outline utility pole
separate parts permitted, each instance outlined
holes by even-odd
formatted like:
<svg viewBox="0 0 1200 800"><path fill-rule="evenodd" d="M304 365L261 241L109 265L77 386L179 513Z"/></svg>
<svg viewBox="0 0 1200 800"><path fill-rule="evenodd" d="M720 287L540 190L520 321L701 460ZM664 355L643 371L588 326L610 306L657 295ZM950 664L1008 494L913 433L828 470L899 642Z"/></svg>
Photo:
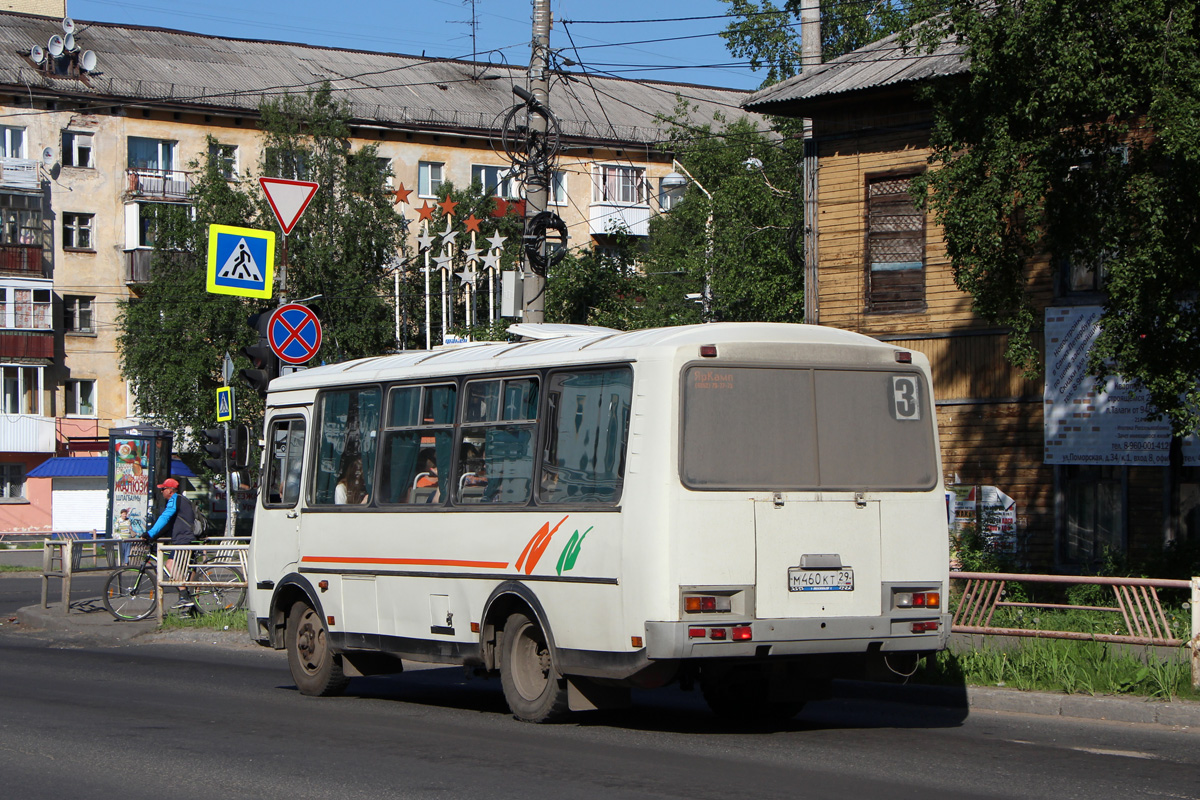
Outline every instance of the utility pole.
<svg viewBox="0 0 1200 800"><path fill-rule="evenodd" d="M818 298L818 155L812 119L806 117L803 121L804 233L805 323L819 324ZM801 56L802 72L821 64L821 32L819 0L801 0Z"/></svg>
<svg viewBox="0 0 1200 800"><path fill-rule="evenodd" d="M529 117L528 160L526 179L526 242L531 234L529 222L546 209L551 175L545 174L550 168L545 150L549 119L542 113L530 113ZM551 21L550 0L533 0L533 33L531 59L528 74L530 89L536 104L546 107L548 103L549 40ZM527 256L523 283L523 322L540 323L544 321L545 296L545 277L534 272ZM544 259L546 255L546 243L543 236L538 244Z"/></svg>

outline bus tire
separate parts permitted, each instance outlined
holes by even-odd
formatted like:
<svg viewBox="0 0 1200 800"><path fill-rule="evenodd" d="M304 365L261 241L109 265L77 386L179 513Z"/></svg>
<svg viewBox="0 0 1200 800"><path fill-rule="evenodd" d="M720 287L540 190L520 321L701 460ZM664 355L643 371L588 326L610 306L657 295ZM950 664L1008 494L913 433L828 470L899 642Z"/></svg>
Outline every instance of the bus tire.
<svg viewBox="0 0 1200 800"><path fill-rule="evenodd" d="M327 630L321 618L308 602L302 600L294 603L287 617L285 636L285 643L290 671L300 693L309 696L329 696L343 694L349 680L343 672L341 656L332 652L328 645Z"/></svg>
<svg viewBox="0 0 1200 800"><path fill-rule="evenodd" d="M707 704L713 713L726 721L746 725L779 724L791 719L803 708L804 702L800 700L778 700L771 697L768 671L754 666L741 666L730 669L705 669L701 676L701 690Z"/></svg>
<svg viewBox="0 0 1200 800"><path fill-rule="evenodd" d="M524 721L537 723L549 721L565 716L568 711L567 682L555 672L545 634L537 624L524 614L516 613L508 617L503 630L500 658L501 681L506 701L515 718Z"/></svg>

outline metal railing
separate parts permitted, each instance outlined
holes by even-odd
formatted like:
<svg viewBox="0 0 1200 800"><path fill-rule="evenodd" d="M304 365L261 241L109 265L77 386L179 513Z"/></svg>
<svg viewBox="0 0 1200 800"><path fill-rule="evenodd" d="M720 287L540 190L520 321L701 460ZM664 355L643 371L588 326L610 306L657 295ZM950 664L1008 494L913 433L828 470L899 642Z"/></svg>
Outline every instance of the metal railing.
<svg viewBox="0 0 1200 800"><path fill-rule="evenodd" d="M1190 650L1193 686L1200 688L1200 577L1184 580L998 573L953 572L950 579L965 581L952 622L952 633L1078 640L1171 647L1188 646ZM1004 608L1079 611L1119 614L1126 633L1106 633L1091 631L1065 631L992 625L996 610ZM1110 587L1114 592L1115 606L1107 606L1028 602L1004 599L1006 585L1013 582L1027 584L1092 585ZM1190 590L1191 634L1187 640L1174 635L1158 594L1159 589Z"/></svg>
<svg viewBox="0 0 1200 800"><path fill-rule="evenodd" d="M48 608L49 581L52 577L61 579L61 598L64 614L69 613L72 579L75 574L91 572L109 572L119 566L120 543L129 541L124 539L96 538L90 533L67 532L53 534L57 539L43 538L43 556L40 599L42 608Z"/></svg>
<svg viewBox="0 0 1200 800"><path fill-rule="evenodd" d="M199 545L159 545L158 550L156 600L156 619L161 625L164 615L164 588L188 589L217 588L246 589L247 559L249 537L229 537L209 541ZM193 568L199 566L227 566L237 571L241 580L229 581L198 580ZM167 575L165 563L168 559L173 560L171 574Z"/></svg>

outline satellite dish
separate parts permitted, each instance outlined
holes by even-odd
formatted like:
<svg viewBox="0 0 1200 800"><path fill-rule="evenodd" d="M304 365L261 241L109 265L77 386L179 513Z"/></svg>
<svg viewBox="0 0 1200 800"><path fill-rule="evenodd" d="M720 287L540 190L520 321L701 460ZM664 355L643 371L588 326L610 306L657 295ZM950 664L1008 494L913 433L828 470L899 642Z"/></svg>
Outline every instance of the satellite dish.
<svg viewBox="0 0 1200 800"><path fill-rule="evenodd" d="M61 24L64 34L72 34L75 29L75 22L70 18L68 17L63 19Z"/></svg>
<svg viewBox="0 0 1200 800"><path fill-rule="evenodd" d="M48 42L48 50L51 56L57 57L63 53L65 45L63 37L59 35L53 35Z"/></svg>
<svg viewBox="0 0 1200 800"><path fill-rule="evenodd" d="M85 50L80 57L80 65L82 69L89 72L94 70L97 65L97 58L96 53L92 50Z"/></svg>
<svg viewBox="0 0 1200 800"><path fill-rule="evenodd" d="M34 45L31 49L29 54L32 61L36 64L41 64L44 62L46 55L45 51L40 45Z"/></svg>
<svg viewBox="0 0 1200 800"><path fill-rule="evenodd" d="M67 52L73 52L76 50L75 39L73 34L66 34L64 45Z"/></svg>
<svg viewBox="0 0 1200 800"><path fill-rule="evenodd" d="M56 161L54 150L52 147L48 146L42 150L42 162L47 169L52 168Z"/></svg>

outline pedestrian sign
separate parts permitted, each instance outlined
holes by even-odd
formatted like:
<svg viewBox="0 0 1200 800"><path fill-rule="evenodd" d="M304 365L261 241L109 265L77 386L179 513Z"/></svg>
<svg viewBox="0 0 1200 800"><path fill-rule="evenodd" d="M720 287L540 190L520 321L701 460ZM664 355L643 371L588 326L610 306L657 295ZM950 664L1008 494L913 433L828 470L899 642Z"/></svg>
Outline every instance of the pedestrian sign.
<svg viewBox="0 0 1200 800"><path fill-rule="evenodd" d="M273 293L273 273L275 233L270 231L214 224L209 226L209 241L207 283L207 291L212 293L261 298L270 298Z"/></svg>
<svg viewBox="0 0 1200 800"><path fill-rule="evenodd" d="M217 422L228 422L232 420L234 416L234 406L233 391L232 387L225 386L217 388Z"/></svg>

